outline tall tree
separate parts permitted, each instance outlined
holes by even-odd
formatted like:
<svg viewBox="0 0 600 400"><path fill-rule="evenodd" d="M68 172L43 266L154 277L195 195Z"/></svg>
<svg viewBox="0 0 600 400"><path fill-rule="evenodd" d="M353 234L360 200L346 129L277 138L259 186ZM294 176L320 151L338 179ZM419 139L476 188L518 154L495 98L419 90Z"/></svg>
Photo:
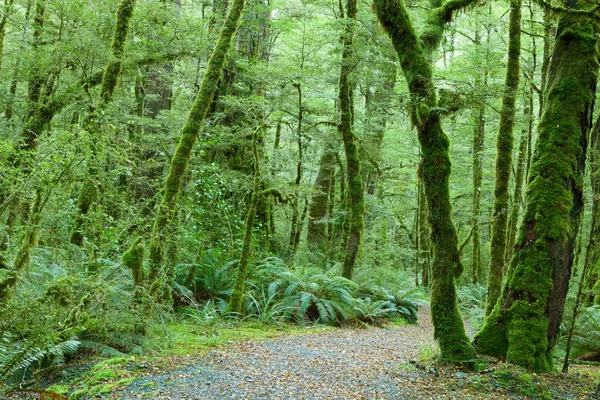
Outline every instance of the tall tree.
<svg viewBox="0 0 600 400"><path fill-rule="evenodd" d="M353 44L357 10L357 0L346 0L346 21L342 38L343 47L339 81L339 90L338 95L340 111L340 120L338 129L343 141L346 157L346 169L348 184L347 208L350 212L346 218L350 218L349 225L349 232L342 271L342 276L348 279L352 278L353 273L362 238L364 227L364 195L359 153L356 139L353 128L354 116L353 101L353 90L350 77L355 61Z"/></svg>
<svg viewBox="0 0 600 400"><path fill-rule="evenodd" d="M170 285L173 275L173 271L163 271L163 264L165 249L165 244L169 239L169 232L175 218L178 197L193 149L217 88L218 82L221 76L225 59L233 37L237 30L238 24L245 2L244 0L234 0L231 4L224 24L221 30L217 44L209 60L201 85L181 133L179 143L172 158L169 171L164 188L162 201L159 206L156 215L149 247L149 279L152 285L156 282L157 290L164 284Z"/></svg>
<svg viewBox="0 0 600 400"><path fill-rule="evenodd" d="M451 168L449 153L449 140L442 128L440 112L436 110L438 103L434 82L430 54L439 47L444 32L454 13L472 4L472 0L449 1L442 4L438 3L429 11L425 28L420 36L417 35L404 1L392 0L374 0L375 10L379 20L390 37L397 54L408 85L411 97L411 121L416 128L423 158L422 169L433 251L433 260L431 272L431 309L434 328L434 336L439 343L442 360L461 360L470 359L474 354L474 349L470 346L458 308L454 280L462 274L463 268L460 258L457 233L451 218L451 207L449 191L449 179Z"/></svg>
<svg viewBox="0 0 600 400"><path fill-rule="evenodd" d="M111 101L121 73L125 50L126 41L131 18L134 10L136 0L122 0L117 10L115 23L111 46L111 56L106 66L102 77L99 102L96 110L92 110L87 121L88 128L98 133L101 128L97 120L100 110ZM99 169L98 162L102 138L101 137L93 143L88 167L89 175L80 192L77 204L78 210L70 240L72 244L82 246L84 235L82 229L86 216L96 199L98 190L97 184Z"/></svg>
<svg viewBox="0 0 600 400"><path fill-rule="evenodd" d="M505 83L497 140L497 147L493 218L491 232L490 257L487 288L486 315L490 313L500 293L503 273L505 266L508 211L509 189L509 180L512 167L513 135L513 129L515 121L515 109L516 95L519 84L520 72L521 34L521 0L511 0L510 5L508 58Z"/></svg>
<svg viewBox="0 0 600 400"><path fill-rule="evenodd" d="M600 29L600 17L584 9L595 7L589 0L566 1L566 9L559 19L555 44L549 67L542 115L538 128L539 137L537 141L526 192L526 209L515 249L499 299L475 340L479 351L485 354L504 357L509 361L535 371L548 371L552 369L552 350L559 327L566 297L574 254L574 247L583 204L583 181L588 132L592 125L592 115L599 67L598 40Z"/></svg>

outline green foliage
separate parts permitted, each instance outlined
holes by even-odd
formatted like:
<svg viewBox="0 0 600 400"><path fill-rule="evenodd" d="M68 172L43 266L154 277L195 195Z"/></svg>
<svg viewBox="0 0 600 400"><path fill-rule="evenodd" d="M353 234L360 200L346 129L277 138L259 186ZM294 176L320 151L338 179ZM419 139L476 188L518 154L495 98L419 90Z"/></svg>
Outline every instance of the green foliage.
<svg viewBox="0 0 600 400"><path fill-rule="evenodd" d="M600 306L595 305L585 309L580 315L574 329L571 341L571 356L576 358L587 355L592 357L595 359L600 357ZM559 340L559 345L565 346L566 342L566 335Z"/></svg>
<svg viewBox="0 0 600 400"><path fill-rule="evenodd" d="M229 255L218 248L206 250L203 254L197 264L181 264L177 267L178 271L178 275L177 282L189 289L193 293L194 299L198 301L215 300L225 300L230 296L235 280L235 266L238 262L228 260Z"/></svg>
<svg viewBox="0 0 600 400"><path fill-rule="evenodd" d="M470 284L457 287L457 293L459 305L462 315L466 317L473 328L478 329L482 326L485 316L485 307L487 295L487 287L479 283L477 284Z"/></svg>

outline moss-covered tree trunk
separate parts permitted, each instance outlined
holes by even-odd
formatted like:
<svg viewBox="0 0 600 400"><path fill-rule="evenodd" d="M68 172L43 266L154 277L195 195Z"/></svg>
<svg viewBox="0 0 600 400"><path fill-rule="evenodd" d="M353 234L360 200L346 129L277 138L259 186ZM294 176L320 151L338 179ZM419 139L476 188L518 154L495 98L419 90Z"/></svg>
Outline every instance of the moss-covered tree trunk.
<svg viewBox="0 0 600 400"><path fill-rule="evenodd" d="M245 4L245 0L233 0L224 24L221 30L218 42L211 56L199 90L187 120L182 130L179 142L171 162L163 193L163 198L157 211L149 248L149 282L160 281L155 287L161 285L160 280L163 264L165 249L164 245L168 238L169 229L175 218L177 202L183 179L187 170L188 164L201 127L209 109L212 99L217 89L218 82L221 75L225 59L233 37L237 30L238 22ZM163 276L172 276L167 270ZM171 282L166 282L168 286Z"/></svg>
<svg viewBox="0 0 600 400"><path fill-rule="evenodd" d="M299 197L300 185L302 182L304 171L303 160L304 156L303 137L303 122L304 112L302 92L302 88L300 83L295 83L294 86L296 88L298 97L298 110L297 119L296 138L298 150L298 157L296 165L296 177L294 182L296 190L296 194L293 199L292 204L292 214L290 234L288 242L288 256L293 259L297 245L296 238L300 231L300 220L299 222L300 213L299 209L300 205Z"/></svg>
<svg viewBox="0 0 600 400"><path fill-rule="evenodd" d="M521 0L511 0L510 4L508 58L505 85L500 116L499 128L497 138L497 147L493 217L491 231L490 256L487 287L486 316L490 313L500 293L505 262L509 195L509 180L512 167L513 133L516 111L515 106L520 74L521 30Z"/></svg>
<svg viewBox="0 0 600 400"><path fill-rule="evenodd" d="M422 177L418 176L418 207L417 212L419 216L418 219L419 222L418 227L418 244L419 262L421 266L421 285L427 287L430 285L431 266L430 232L430 231L427 219L427 205Z"/></svg>
<svg viewBox="0 0 600 400"><path fill-rule="evenodd" d="M528 121L527 127L523 130L518 152L515 179L515 186L513 196L513 200L509 219L508 223L506 245L506 263L509 263L513 253L513 248L515 243L517 230L518 221L520 216L523 205L523 187L526 164L527 150L529 143L529 139L532 135L533 123L533 93L529 92L529 97L530 103L525 108L525 114Z"/></svg>
<svg viewBox="0 0 600 400"><path fill-rule="evenodd" d="M4 49L4 43L6 28L6 24L8 20L11 13L12 13L14 0L5 0L4 5L2 12L2 16L0 19L0 71L2 70L2 66Z"/></svg>
<svg viewBox="0 0 600 400"><path fill-rule="evenodd" d="M328 146L321 157L319 171L314 185L308 219L308 230L307 241L310 250L322 253L325 253L327 249L327 230L328 224L326 219L329 211L329 200L331 188L331 180L334 167L334 152Z"/></svg>
<svg viewBox="0 0 600 400"><path fill-rule="evenodd" d="M346 0L346 21L342 38L343 45L338 94L340 110L340 121L338 129L343 141L346 157L346 164L348 184L348 190L347 209L350 213L345 217L350 218L349 231L342 271L342 276L348 279L352 278L362 238L364 227L364 196L360 160L357 142L353 129L353 92L350 77L355 61L353 44L354 38L354 26L356 22L357 4L356 0Z"/></svg>
<svg viewBox="0 0 600 400"><path fill-rule="evenodd" d="M600 114L596 121L590 137L590 155L589 159L592 194L592 215L590 236L585 255L585 268L590 272L586 283L586 292L590 294L586 300L587 304L600 304L600 282L599 284L600 268L599 262L600 260Z"/></svg>
<svg viewBox="0 0 600 400"><path fill-rule="evenodd" d="M482 100L476 110L476 126L473 139L473 167L472 178L473 188L472 211L472 251L471 274L471 281L475 284L479 282L483 279L483 275L481 259L480 227L481 207L481 189L483 177L483 157L485 133L485 104Z"/></svg>
<svg viewBox="0 0 600 400"><path fill-rule="evenodd" d="M228 311L239 314L242 313L244 306L244 289L248 274L248 264L251 251L254 224L261 188L261 182L260 161L258 149L258 129L254 134L252 147L254 158L254 179L253 192L251 198L251 202L246 219L245 232L240 259L238 265L237 275L236 279L228 307Z"/></svg>
<svg viewBox="0 0 600 400"><path fill-rule="evenodd" d="M97 107L102 108L111 101L121 73L125 47L130 22L134 9L136 0L122 0L117 10L111 46L111 57L105 68L101 82L100 101ZM80 192L77 203L78 208L70 240L72 244L82 246L84 237L83 226L87 214L98 197L98 182L99 162L98 157L103 139L101 135L93 144L88 162L88 176ZM89 118L86 122L87 128L98 134L101 128L95 119L98 110L93 110Z"/></svg>
<svg viewBox="0 0 600 400"><path fill-rule="evenodd" d="M459 253L457 232L451 218L451 207L449 191L449 179L451 168L449 153L449 140L442 128L440 114L437 110L437 96L434 86L430 54L439 47L444 29L452 18L453 12L468 6L471 1L453 1L445 3L429 12L426 26L422 34L418 37L403 1L391 0L374 0L375 8L378 18L391 39L396 51L410 91L412 105L411 116L412 123L416 127L423 157L422 170L433 251L433 258L431 280L431 309L435 338L439 343L442 359L454 361L470 359L475 353L469 343L457 305L455 285L455 278L460 276L463 271Z"/></svg>
<svg viewBox="0 0 600 400"><path fill-rule="evenodd" d="M555 45L549 67L543 112L538 128L538 137L526 193L526 210L520 228L514 255L510 264L500 297L475 340L479 351L488 355L504 357L509 361L535 371L548 371L552 369L552 350L561 319L569 281L575 244L583 203L583 181L588 132L591 127L593 106L599 67L598 38L600 31L600 18L588 14L580 15L565 13L559 20ZM593 3L583 0L576 2L567 2L568 8L592 8Z"/></svg>

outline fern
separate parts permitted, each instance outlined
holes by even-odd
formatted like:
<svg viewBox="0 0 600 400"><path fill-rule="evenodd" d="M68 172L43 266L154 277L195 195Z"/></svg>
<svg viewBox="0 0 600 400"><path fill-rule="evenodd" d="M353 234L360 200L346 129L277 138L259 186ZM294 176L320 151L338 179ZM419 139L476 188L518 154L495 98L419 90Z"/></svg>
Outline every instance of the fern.
<svg viewBox="0 0 600 400"><path fill-rule="evenodd" d="M571 341L571 357L579 357L590 354L600 354L600 306L595 305L587 308L580 316L579 320L575 327ZM560 341L563 346L566 341L566 335L560 338Z"/></svg>

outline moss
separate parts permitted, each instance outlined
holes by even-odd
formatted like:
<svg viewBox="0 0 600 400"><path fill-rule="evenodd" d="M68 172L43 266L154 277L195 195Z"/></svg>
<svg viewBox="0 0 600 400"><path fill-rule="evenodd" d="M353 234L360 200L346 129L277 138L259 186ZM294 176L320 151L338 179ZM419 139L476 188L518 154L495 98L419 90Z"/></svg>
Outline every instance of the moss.
<svg viewBox="0 0 600 400"><path fill-rule="evenodd" d="M488 282L488 291L485 312L489 315L500 293L503 274L505 267L509 193L508 194L510 174L512 167L513 131L515 120L515 96L518 88L520 72L521 26L521 0L511 0L509 35L508 58L504 91L497 140L497 148L494 197L494 208L491 232L490 255Z"/></svg>
<svg viewBox="0 0 600 400"><path fill-rule="evenodd" d="M10 292L11 288L13 288L16 283L17 275L15 271L6 269L0 269L0 305L6 302L10 296Z"/></svg>
<svg viewBox="0 0 600 400"><path fill-rule="evenodd" d="M531 167L529 184L526 191L527 205L517 242L516 250L508 270L501 295L482 330L477 336L477 346L486 354L499 355L493 348L496 343L508 344L499 351L510 361L534 371L549 371L552 367L552 349L560 324L569 282L574 246L583 204L583 176L585 161L586 135L591 125L592 107L598 72L597 35L600 31L600 22L592 18L565 14L559 21L553 56L549 66L543 113L538 128L539 137Z"/></svg>
<svg viewBox="0 0 600 400"><path fill-rule="evenodd" d="M124 253L122 257L123 263L127 268L131 270L134 283L137 286L142 286L145 282L145 272L143 262L144 262L145 248L142 241L142 239L140 236L133 245Z"/></svg>
<svg viewBox="0 0 600 400"><path fill-rule="evenodd" d="M251 201L246 220L245 233L237 274L236 281L233 288L230 301L228 305L228 311L239 314L243 311L244 295L244 289L248 273L248 264L251 253L251 249L254 225L258 202L261 192L261 183L260 161L258 149L258 131L256 131L253 138L252 146L254 158L254 186Z"/></svg>
<svg viewBox="0 0 600 400"><path fill-rule="evenodd" d="M340 107L340 122L338 126L338 131L343 140L346 157L346 165L348 184L347 210L349 211L349 225L344 260L342 268L342 276L348 279L352 278L356 261L361 244L364 228L364 213L365 209L363 184L359 151L353 129L354 110L353 106L354 100L350 75L354 67L353 41L354 35L354 26L356 18L357 6L356 0L347 0L346 5L346 15L347 19L342 41L343 46L338 95Z"/></svg>
<svg viewBox="0 0 600 400"><path fill-rule="evenodd" d="M413 105L411 119L417 130L422 154L422 173L428 209L428 218L431 229L431 239L433 247L433 260L431 272L431 305L434 335L440 346L441 358L450 361L458 361L472 359L475 353L467 338L457 305L454 279L462 274L463 268L459 254L457 233L451 218L452 209L449 193L449 178L451 170L451 164L449 156L449 140L442 128L439 114L431 112L424 119L422 103L431 110L437 106L437 96L434 88L432 67L429 60L429 54L432 49L423 46L416 34L404 3L391 0L376 0L374 6L379 20L390 37L400 60L400 64L407 81ZM445 27L444 21L450 21L452 10L461 9L452 7L439 14L441 29ZM452 2L453 6L458 6L459 2Z"/></svg>
<svg viewBox="0 0 600 400"><path fill-rule="evenodd" d="M129 25L129 22L132 16L136 0L122 0L117 11L113 37L111 47L112 59L106 66L103 77L101 87L101 98L103 102L107 102L111 100L121 71L122 64Z"/></svg>
<svg viewBox="0 0 600 400"><path fill-rule="evenodd" d="M313 190L308 222L308 233L307 238L308 244L312 251L325 252L327 247L327 223L325 222L328 212L328 204L332 181L331 179L334 168L334 151L327 148L321 158L319 170Z"/></svg>
<svg viewBox="0 0 600 400"><path fill-rule="evenodd" d="M84 237L83 231L83 227L85 220L85 216L89 211L91 207L97 199L99 192L96 184L93 179L88 179L82 188L79 195L77 204L78 212L70 239L70 243L74 244L78 246L82 246Z"/></svg>

